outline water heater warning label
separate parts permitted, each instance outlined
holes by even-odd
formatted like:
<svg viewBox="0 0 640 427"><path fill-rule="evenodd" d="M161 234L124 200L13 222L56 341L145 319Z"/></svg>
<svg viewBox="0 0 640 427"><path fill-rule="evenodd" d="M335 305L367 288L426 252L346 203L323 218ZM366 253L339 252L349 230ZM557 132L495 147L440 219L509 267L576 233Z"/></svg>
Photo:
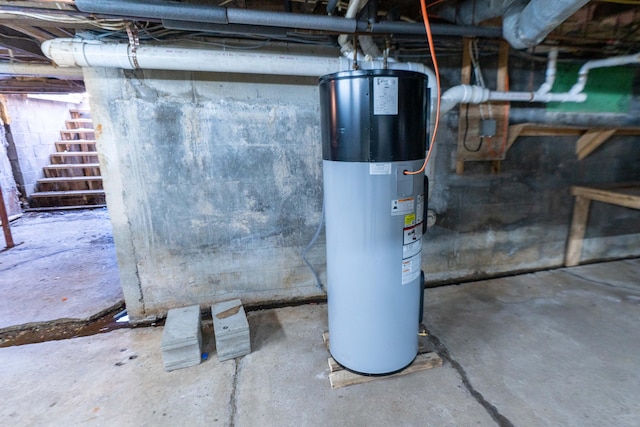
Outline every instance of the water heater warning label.
<svg viewBox="0 0 640 427"><path fill-rule="evenodd" d="M407 198L403 199L392 200L391 205L391 216L400 215L404 215L409 214L414 212L414 198Z"/></svg>
<svg viewBox="0 0 640 427"><path fill-rule="evenodd" d="M420 275L421 259L421 252L412 257L408 259L402 261L402 285L409 283L414 280Z"/></svg>
<svg viewBox="0 0 640 427"><path fill-rule="evenodd" d="M373 81L373 93L374 115L398 115L398 77L375 77Z"/></svg>

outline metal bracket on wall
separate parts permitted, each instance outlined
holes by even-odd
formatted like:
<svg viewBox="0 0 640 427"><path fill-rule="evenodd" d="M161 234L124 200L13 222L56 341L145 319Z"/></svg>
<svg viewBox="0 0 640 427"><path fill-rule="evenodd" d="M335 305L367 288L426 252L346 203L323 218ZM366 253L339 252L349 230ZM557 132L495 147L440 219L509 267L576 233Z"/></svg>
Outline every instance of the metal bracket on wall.
<svg viewBox="0 0 640 427"><path fill-rule="evenodd" d="M137 29L135 24L127 23L126 27L126 31L128 36L129 46L129 57L133 65L136 69L140 69L140 67L137 58L137 50L139 46L139 39Z"/></svg>

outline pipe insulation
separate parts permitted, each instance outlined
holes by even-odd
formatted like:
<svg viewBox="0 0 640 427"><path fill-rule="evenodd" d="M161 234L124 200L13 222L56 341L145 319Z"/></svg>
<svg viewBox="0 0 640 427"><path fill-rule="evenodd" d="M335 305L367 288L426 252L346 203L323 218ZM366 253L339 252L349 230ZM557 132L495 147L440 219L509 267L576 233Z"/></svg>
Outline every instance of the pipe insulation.
<svg viewBox="0 0 640 427"><path fill-rule="evenodd" d="M183 21L183 26L189 23L229 24L245 25L246 33L251 34L251 26L258 26L316 30L344 34L350 34L358 32L376 34L402 34L425 35L423 23L389 22L370 23L363 21L358 21L354 18L277 12L228 8L216 6L189 4L165 0L148 0L143 3L131 0L76 0L75 5L81 12L102 14L112 16L151 18L176 22ZM432 34L442 36L460 36L498 38L502 35L499 28L487 27L432 24Z"/></svg>
<svg viewBox="0 0 640 427"><path fill-rule="evenodd" d="M518 49L523 49L535 46L542 42L546 36L582 7L590 1L588 0L532 0L522 8L521 6L522 2L516 1L506 9L503 18L503 35L513 48Z"/></svg>
<svg viewBox="0 0 640 427"><path fill-rule="evenodd" d="M586 4L590 0L466 0L456 4L444 4L437 9L438 15L444 19L462 25L477 25L489 19L503 17L502 35L514 49L523 49L538 45L549 33Z"/></svg>

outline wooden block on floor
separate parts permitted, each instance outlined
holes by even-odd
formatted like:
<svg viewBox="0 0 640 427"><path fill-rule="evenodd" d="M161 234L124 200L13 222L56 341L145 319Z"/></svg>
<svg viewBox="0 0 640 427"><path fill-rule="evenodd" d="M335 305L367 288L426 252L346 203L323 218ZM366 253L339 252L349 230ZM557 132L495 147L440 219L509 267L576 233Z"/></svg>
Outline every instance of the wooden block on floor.
<svg viewBox="0 0 640 427"><path fill-rule="evenodd" d="M425 337L419 337L418 344L418 354L412 364L400 372L391 375L379 376L372 376L360 375L346 370L331 357L327 358L330 372L329 377L332 390L356 384L360 384L382 379L405 375L415 372L417 372L442 366L443 362L441 358L433 351L429 342ZM322 332L323 340L329 351L330 339L329 332Z"/></svg>
<svg viewBox="0 0 640 427"><path fill-rule="evenodd" d="M359 375L349 371L342 369L330 373L329 378L332 390L356 384L360 384L382 379L400 376L441 366L443 364L442 359L434 352L429 353L419 354L410 366L399 372L391 375L381 376L371 376ZM333 364L341 368L334 360ZM330 360L330 367L332 365Z"/></svg>

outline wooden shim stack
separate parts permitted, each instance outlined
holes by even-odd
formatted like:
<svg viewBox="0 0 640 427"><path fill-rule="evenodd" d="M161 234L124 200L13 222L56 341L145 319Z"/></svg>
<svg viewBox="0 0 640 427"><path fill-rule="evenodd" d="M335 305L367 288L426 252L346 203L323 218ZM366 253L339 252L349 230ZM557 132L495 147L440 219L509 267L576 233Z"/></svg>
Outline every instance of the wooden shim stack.
<svg viewBox="0 0 640 427"><path fill-rule="evenodd" d="M441 366L443 363L441 358L434 352L424 352L420 353L421 350L425 350L424 346L419 347L419 354L410 366L399 372L391 375L381 376L370 376L360 375L346 370L331 357L328 358L329 370L330 370L329 379L332 390L352 385L365 383L381 379L400 376ZM323 339L328 350L329 346L329 332L323 332Z"/></svg>

